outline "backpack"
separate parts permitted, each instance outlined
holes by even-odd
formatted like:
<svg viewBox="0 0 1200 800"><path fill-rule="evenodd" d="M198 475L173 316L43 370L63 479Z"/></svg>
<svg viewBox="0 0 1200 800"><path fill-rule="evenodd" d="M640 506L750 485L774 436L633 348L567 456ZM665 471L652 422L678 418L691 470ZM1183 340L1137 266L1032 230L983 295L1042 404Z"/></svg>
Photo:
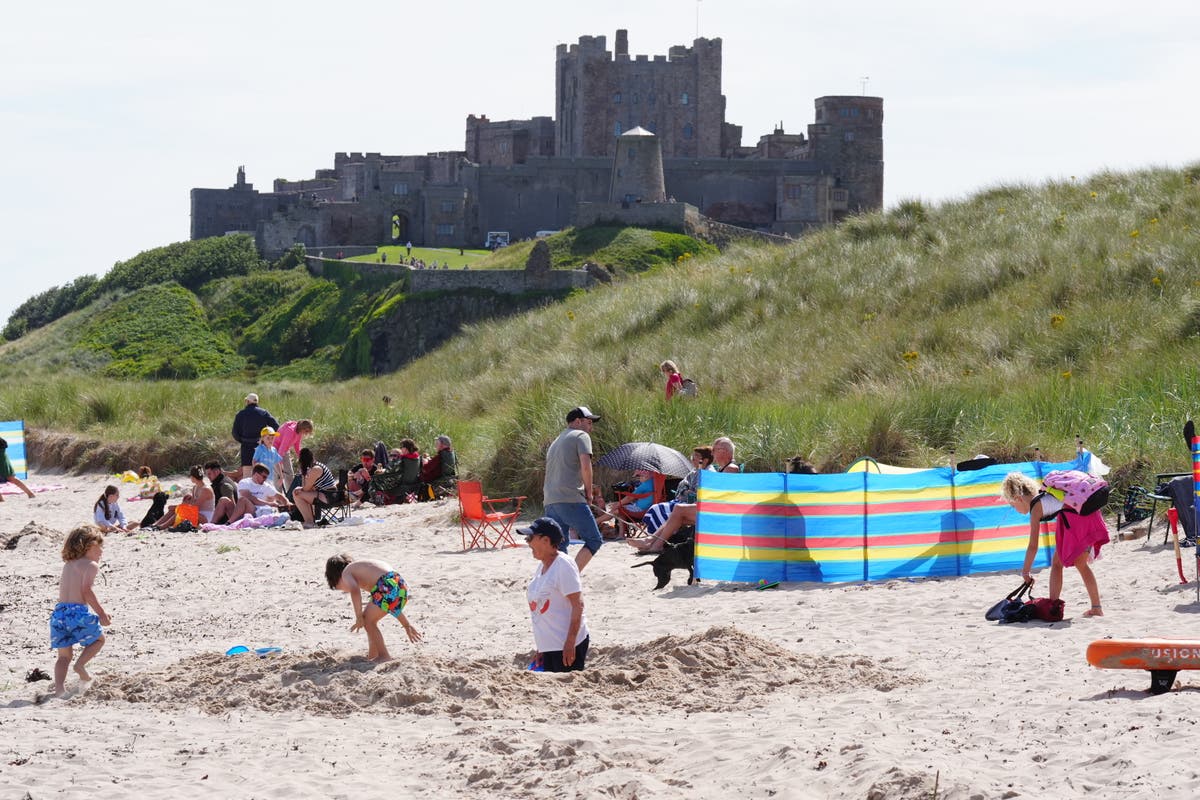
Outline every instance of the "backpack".
<svg viewBox="0 0 1200 800"><path fill-rule="evenodd" d="M1056 470L1048 473L1043 480L1043 485L1046 491L1063 502L1064 508L1080 515L1089 515L1101 509L1108 503L1110 491L1108 483L1102 479L1077 470Z"/></svg>
<svg viewBox="0 0 1200 800"><path fill-rule="evenodd" d="M698 393L698 387L695 381L689 378L682 378L680 387L678 390L678 394L688 397L696 397Z"/></svg>

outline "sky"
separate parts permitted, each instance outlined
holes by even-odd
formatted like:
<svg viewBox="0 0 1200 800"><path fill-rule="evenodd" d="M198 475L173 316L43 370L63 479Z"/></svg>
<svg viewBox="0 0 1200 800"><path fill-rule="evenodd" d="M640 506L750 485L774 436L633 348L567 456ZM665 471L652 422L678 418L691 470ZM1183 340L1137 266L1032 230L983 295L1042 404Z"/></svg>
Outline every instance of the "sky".
<svg viewBox="0 0 1200 800"><path fill-rule="evenodd" d="M803 3L798 0L606 0L602 4L543 0L471 1L351 0L340 4L307 0L207 0L202 3L62 0L57 3L12 3L0 34L0 232L0 322L28 297L88 273L102 276L117 261L189 236L190 188L228 188L241 164L258 190L270 190L274 178L309 178L342 150L400 155L463 149L465 118L471 113L497 120L554 115L554 48L585 35L605 35L611 51L617 29L627 29L630 54L657 55L699 37L722 38L726 120L743 126L743 145L751 145L781 122L787 132L806 132L817 96L867 93L884 99L885 208L913 197L937 204L1001 184L1038 183L1099 172L1200 162L1200 2L1165 0L1143 6L1107 0L970 3L953 0L858 0L853 3Z"/></svg>

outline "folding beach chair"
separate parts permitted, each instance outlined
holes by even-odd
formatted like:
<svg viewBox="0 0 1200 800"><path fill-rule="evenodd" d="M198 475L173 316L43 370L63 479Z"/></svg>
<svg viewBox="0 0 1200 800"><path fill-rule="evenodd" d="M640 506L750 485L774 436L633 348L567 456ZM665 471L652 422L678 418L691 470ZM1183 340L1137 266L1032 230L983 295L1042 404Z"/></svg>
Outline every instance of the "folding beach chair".
<svg viewBox="0 0 1200 800"><path fill-rule="evenodd" d="M651 505L664 502L672 496L668 483L679 484L679 479L672 479L659 473L653 473L653 491L648 493L637 493L615 490L616 499L618 504L618 510L615 516L617 520L618 529L625 538L639 538L648 534L643 520L646 511L631 511L625 508L626 504L648 497L652 498Z"/></svg>
<svg viewBox="0 0 1200 800"><path fill-rule="evenodd" d="M348 478L348 470L339 470L339 478L337 487L331 492L326 492L328 502L323 502L318 499L312 503L317 526L323 526L334 525L343 522L352 516L351 500L345 488Z"/></svg>
<svg viewBox="0 0 1200 800"><path fill-rule="evenodd" d="M458 485L458 496L460 508L460 528L464 551L478 547L491 548L517 546L512 536L512 529L520 514L521 504L525 497L488 498L482 493L481 482L459 480ZM515 504L512 511L496 511L496 505Z"/></svg>

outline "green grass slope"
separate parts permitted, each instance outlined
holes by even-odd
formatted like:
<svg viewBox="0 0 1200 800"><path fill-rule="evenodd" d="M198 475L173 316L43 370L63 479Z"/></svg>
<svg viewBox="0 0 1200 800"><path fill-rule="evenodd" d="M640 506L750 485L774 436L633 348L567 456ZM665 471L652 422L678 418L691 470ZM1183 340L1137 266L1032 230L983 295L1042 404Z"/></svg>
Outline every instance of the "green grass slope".
<svg viewBox="0 0 1200 800"><path fill-rule="evenodd" d="M1187 464L1180 429L1195 409L1200 382L1200 173L1200 168L1109 174L1041 186L998 187L961 202L934 207L912 202L811 235L786 248L741 245L719 255L666 253L660 263L674 263L521 316L472 326L462 336L393 375L314 386L286 381L182 383L143 393L122 384L91 386L67 375L44 379L57 400L38 401L29 381L0 389L0 412L55 431L96 431L94 405L110 403L130 411L104 426L105 435L133 442L146 440L157 425L155 397L175 385L197 403L189 435L229 448L227 424L246 390L254 388L278 417L311 416L318 424L317 448L347 455L361 445L411 434L426 446L438 431L454 436L466 467L484 476L495 490L539 494L542 451L571 405L587 403L605 416L594 433L599 451L626 440L655 439L683 449L728 433L751 469L778 469L784 458L800 452L825 469L839 469L861 454L896 463L926 465L986 452L1005 458L1028 456L1036 445L1050 458L1069 456L1076 433L1121 469L1118 482ZM698 400L664 403L657 364L672 357L702 388Z"/></svg>

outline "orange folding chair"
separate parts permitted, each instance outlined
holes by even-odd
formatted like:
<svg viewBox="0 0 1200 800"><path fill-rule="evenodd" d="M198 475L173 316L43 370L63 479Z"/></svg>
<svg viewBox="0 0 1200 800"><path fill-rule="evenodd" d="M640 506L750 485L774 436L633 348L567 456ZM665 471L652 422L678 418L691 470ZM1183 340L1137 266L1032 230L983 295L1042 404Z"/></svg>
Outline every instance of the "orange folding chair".
<svg viewBox="0 0 1200 800"><path fill-rule="evenodd" d="M457 485L460 508L460 528L464 551L478 547L489 548L518 546L512 536L513 527L520 514L521 504L526 497L488 498L483 494L481 482L460 480ZM515 504L512 511L497 511L495 507L501 504ZM468 532L471 537L468 544Z"/></svg>

